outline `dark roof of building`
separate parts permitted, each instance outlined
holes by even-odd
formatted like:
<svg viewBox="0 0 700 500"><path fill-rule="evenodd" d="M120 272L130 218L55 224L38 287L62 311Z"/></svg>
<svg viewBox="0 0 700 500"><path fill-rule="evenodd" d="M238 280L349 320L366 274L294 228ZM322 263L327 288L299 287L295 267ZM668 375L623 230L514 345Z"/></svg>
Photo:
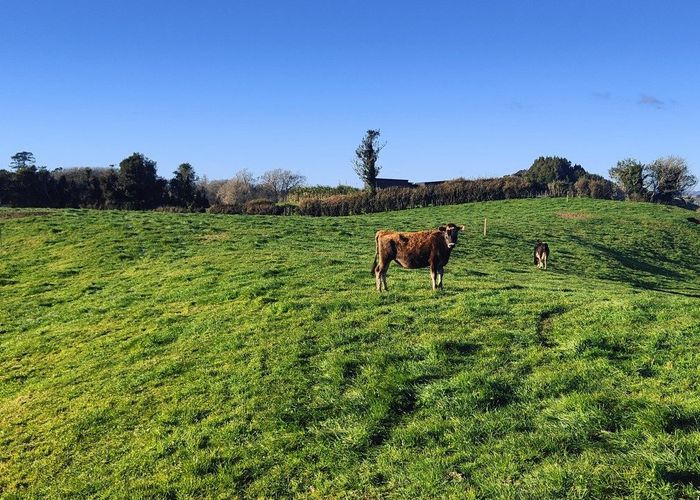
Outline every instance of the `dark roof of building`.
<svg viewBox="0 0 700 500"><path fill-rule="evenodd" d="M383 178L376 178L375 186L378 188L399 187L414 187L422 185L436 185L441 184L448 181L441 180L439 181L430 181L413 183L405 179Z"/></svg>
<svg viewBox="0 0 700 500"><path fill-rule="evenodd" d="M377 188L394 187L401 186L408 187L413 185L406 179L377 178L375 180L375 185Z"/></svg>

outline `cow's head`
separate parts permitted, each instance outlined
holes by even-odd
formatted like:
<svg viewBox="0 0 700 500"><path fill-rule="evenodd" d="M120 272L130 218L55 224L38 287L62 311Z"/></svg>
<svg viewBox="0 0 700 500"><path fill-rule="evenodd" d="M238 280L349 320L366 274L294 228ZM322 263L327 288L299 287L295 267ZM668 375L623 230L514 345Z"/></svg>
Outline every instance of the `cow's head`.
<svg viewBox="0 0 700 500"><path fill-rule="evenodd" d="M458 232L465 229L464 225L460 226L456 226L455 224L450 223L445 225L438 228L439 231L443 233L447 245L450 250L456 245L458 237Z"/></svg>

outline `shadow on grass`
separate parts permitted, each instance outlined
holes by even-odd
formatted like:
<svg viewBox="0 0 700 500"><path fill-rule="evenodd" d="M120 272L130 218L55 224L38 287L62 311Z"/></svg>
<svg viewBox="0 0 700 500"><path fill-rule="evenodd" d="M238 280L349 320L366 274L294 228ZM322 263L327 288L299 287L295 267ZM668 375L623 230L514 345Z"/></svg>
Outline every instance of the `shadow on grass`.
<svg viewBox="0 0 700 500"><path fill-rule="evenodd" d="M692 298L700 298L700 293L691 293L683 292L672 290L664 289L647 285L643 283L639 283L634 285L636 289L637 288L642 288L646 290L654 291L676 295L681 296ZM700 290L690 290L692 291L696 291L700 292Z"/></svg>
<svg viewBox="0 0 700 500"><path fill-rule="evenodd" d="M449 356L468 356L473 354L480 350L481 346L477 344L466 342L448 340L443 342L436 344L436 349L444 353Z"/></svg>
<svg viewBox="0 0 700 500"><path fill-rule="evenodd" d="M544 311L540 313L536 322L536 337L539 344L545 347L552 347L557 344L547 337L547 335L551 329L551 323L553 317L567 312L567 308L560 306L555 307Z"/></svg>
<svg viewBox="0 0 700 500"><path fill-rule="evenodd" d="M584 248L590 248L602 258L613 264L607 266L606 274L597 276L603 280L625 283L637 289L654 291L694 298L700 298L700 290L693 287L688 287L686 281L687 277L676 271L663 266L662 262L667 262L662 250L650 248L638 248L632 249L626 248L622 250L598 243L591 242L579 237L571 236L572 241ZM644 250L658 252L658 258L656 262L649 262L649 258L643 256ZM697 271L699 267L687 262L683 262L684 267ZM668 282L672 282L670 288Z"/></svg>
<svg viewBox="0 0 700 500"><path fill-rule="evenodd" d="M678 272L670 270L655 264L644 261L638 252L631 251L623 252L607 246L589 242L587 245L608 258L614 260L623 267L630 270L673 279L680 279L683 277Z"/></svg>
<svg viewBox="0 0 700 500"><path fill-rule="evenodd" d="M670 483L681 485L690 485L694 488L700 488L700 476L697 472L689 471L666 471L661 473L662 479Z"/></svg>
<svg viewBox="0 0 700 500"><path fill-rule="evenodd" d="M434 375L423 375L409 380L405 385L393 394L387 410L384 415L375 425L368 437L368 444L373 447L380 446L390 437L394 429L405 419L411 414L417 410L418 395L422 387L440 378Z"/></svg>

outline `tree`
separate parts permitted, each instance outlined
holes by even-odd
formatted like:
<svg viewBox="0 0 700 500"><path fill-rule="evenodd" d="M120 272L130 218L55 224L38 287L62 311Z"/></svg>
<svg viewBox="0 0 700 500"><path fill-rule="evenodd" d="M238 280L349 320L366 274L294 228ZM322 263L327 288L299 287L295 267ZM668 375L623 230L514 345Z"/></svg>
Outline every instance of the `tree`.
<svg viewBox="0 0 700 500"><path fill-rule="evenodd" d="M532 165L525 174L525 178L531 182L541 186L545 186L550 183L556 181L562 181L568 183L573 183L580 177L587 173L580 165L572 165L568 159L554 156L547 157L541 156L534 161Z"/></svg>
<svg viewBox="0 0 700 500"><path fill-rule="evenodd" d="M265 172L261 177L261 187L270 192L275 200L285 200L289 191L304 184L305 180L304 176L293 172L289 170L279 169L275 169Z"/></svg>
<svg viewBox="0 0 700 500"><path fill-rule="evenodd" d="M164 192L167 185L164 180L158 178L156 174L156 163L140 153L135 153L120 162L118 177L118 185L124 199L125 208L132 209L148 209L157 207L161 202L164 196Z"/></svg>
<svg viewBox="0 0 700 500"><path fill-rule="evenodd" d="M636 159L628 158L617 162L616 166L609 169L609 176L622 190L628 199L646 199L648 195L648 191L645 187L645 183L647 179L647 174L646 167Z"/></svg>
<svg viewBox="0 0 700 500"><path fill-rule="evenodd" d="M17 153L11 157L12 162L10 163L10 167L16 170L27 168L35 167L35 160L34 156L31 152L23 151Z"/></svg>
<svg viewBox="0 0 700 500"><path fill-rule="evenodd" d="M370 192L374 194L376 187L376 179L382 167L377 164L379 152L385 147L386 143L379 144L380 130L375 130L369 129L362 141L355 151L354 170Z"/></svg>
<svg viewBox="0 0 700 500"><path fill-rule="evenodd" d="M255 186L256 179L252 173L245 168L235 174L233 178L226 181L216 190L216 198L222 203L228 205L242 205L247 201L251 200L254 196Z"/></svg>
<svg viewBox="0 0 700 500"><path fill-rule="evenodd" d="M0 168L0 205L6 205L11 204L14 200L14 175L9 171Z"/></svg>
<svg viewBox="0 0 700 500"><path fill-rule="evenodd" d="M39 207L46 207L51 206L50 194L52 190L53 178L44 166L38 169L34 165L19 167L14 176L13 189L15 198L14 203L16 206Z"/></svg>
<svg viewBox="0 0 700 500"><path fill-rule="evenodd" d="M218 196L218 192L221 188L226 182L226 180L210 180L204 175L200 180L198 184L199 189L203 191L203 193L206 198L208 203L213 204L218 204L222 202Z"/></svg>
<svg viewBox="0 0 700 500"><path fill-rule="evenodd" d="M103 194L104 204L104 208L117 208L122 206L123 202L123 194L119 186L119 173L113 168L109 168L99 179L101 190Z"/></svg>
<svg viewBox="0 0 700 500"><path fill-rule="evenodd" d="M177 206L192 208L195 202L197 191L196 182L198 179L192 166L188 163L184 163L179 166L177 170L173 172L174 176L169 182L169 190L172 203Z"/></svg>
<svg viewBox="0 0 700 500"><path fill-rule="evenodd" d="M652 196L652 201L670 201L681 196L697 183L697 179L690 172L685 159L674 156L668 156L656 160L647 166L648 178L648 183Z"/></svg>

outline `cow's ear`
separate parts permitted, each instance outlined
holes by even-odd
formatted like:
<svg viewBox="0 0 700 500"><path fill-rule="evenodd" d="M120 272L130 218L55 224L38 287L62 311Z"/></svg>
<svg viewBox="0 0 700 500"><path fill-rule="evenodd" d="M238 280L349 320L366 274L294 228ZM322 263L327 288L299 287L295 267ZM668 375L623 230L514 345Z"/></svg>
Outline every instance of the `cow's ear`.
<svg viewBox="0 0 700 500"><path fill-rule="evenodd" d="M460 227L459 225L459 230L462 231L466 230L465 229L465 225L461 225Z"/></svg>
<svg viewBox="0 0 700 500"><path fill-rule="evenodd" d="M438 230L442 232L445 232L446 230L446 226L439 226Z"/></svg>

